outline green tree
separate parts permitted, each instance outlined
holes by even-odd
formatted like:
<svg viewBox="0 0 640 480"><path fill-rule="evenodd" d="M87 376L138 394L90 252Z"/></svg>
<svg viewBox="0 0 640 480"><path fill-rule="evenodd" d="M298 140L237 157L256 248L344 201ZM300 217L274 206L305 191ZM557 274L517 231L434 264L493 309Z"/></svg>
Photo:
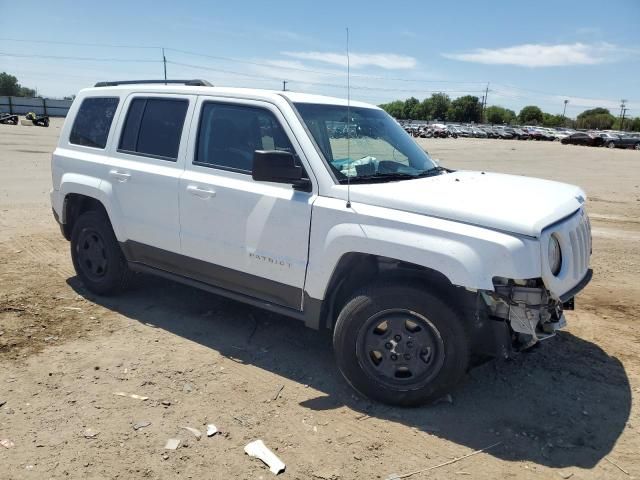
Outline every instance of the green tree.
<svg viewBox="0 0 640 480"><path fill-rule="evenodd" d="M448 120L459 122L478 122L481 120L482 110L482 106L479 101L478 97L469 95L459 97L452 101L447 116Z"/></svg>
<svg viewBox="0 0 640 480"><path fill-rule="evenodd" d="M430 106L430 114L429 119L442 120L447 120L447 114L451 105L451 101L449 96L444 93L435 93L431 95L429 100Z"/></svg>
<svg viewBox="0 0 640 480"><path fill-rule="evenodd" d="M5 72L1 72L0 75L0 95L5 96L18 96L21 88L16 77Z"/></svg>
<svg viewBox="0 0 640 480"><path fill-rule="evenodd" d="M608 109L599 107L599 108L590 109L583 112L577 116L577 128L598 129L610 129L613 125L616 119L610 112Z"/></svg>
<svg viewBox="0 0 640 480"><path fill-rule="evenodd" d="M426 98L421 102L420 107L420 109L422 116L420 119L424 120L428 120L432 118L433 106L432 102L430 98Z"/></svg>
<svg viewBox="0 0 640 480"><path fill-rule="evenodd" d="M636 117L628 123L627 124L625 120L625 126L628 130L636 132L640 132L640 117Z"/></svg>
<svg viewBox="0 0 640 480"><path fill-rule="evenodd" d="M547 113L543 113L543 118L542 122L543 126L548 127L558 127L566 125L566 118L561 115L555 115Z"/></svg>
<svg viewBox="0 0 640 480"><path fill-rule="evenodd" d="M509 109L504 108L499 106L489 106L485 111L485 115L486 121L492 124L509 124L513 123L516 117L515 112Z"/></svg>
<svg viewBox="0 0 640 480"><path fill-rule="evenodd" d="M16 77L5 72L1 72L0 75L0 95L5 96L13 96L32 97L36 96L36 90L21 86Z"/></svg>
<svg viewBox="0 0 640 480"><path fill-rule="evenodd" d="M400 100L398 100L385 104L378 105L390 115L395 118L400 119L404 119L404 102Z"/></svg>
<svg viewBox="0 0 640 480"><path fill-rule="evenodd" d="M520 122L524 124L532 124L536 125L543 122L543 113L539 107L535 106L525 106L520 112L518 117Z"/></svg>
<svg viewBox="0 0 640 480"><path fill-rule="evenodd" d="M416 113L415 109L419 106L420 103L418 99L414 97L412 97L404 101L404 109L403 107L404 118L409 119L414 119L413 115Z"/></svg>

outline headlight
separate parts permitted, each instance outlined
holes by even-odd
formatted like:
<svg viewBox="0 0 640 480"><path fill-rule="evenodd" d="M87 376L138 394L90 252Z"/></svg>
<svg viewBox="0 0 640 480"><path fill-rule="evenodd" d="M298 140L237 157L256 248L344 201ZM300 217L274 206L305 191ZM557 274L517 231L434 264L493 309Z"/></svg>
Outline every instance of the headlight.
<svg viewBox="0 0 640 480"><path fill-rule="evenodd" d="M549 238L548 253L548 260L551 271L553 275L557 275L560 271L562 264L562 255L560 245L558 239L553 235Z"/></svg>

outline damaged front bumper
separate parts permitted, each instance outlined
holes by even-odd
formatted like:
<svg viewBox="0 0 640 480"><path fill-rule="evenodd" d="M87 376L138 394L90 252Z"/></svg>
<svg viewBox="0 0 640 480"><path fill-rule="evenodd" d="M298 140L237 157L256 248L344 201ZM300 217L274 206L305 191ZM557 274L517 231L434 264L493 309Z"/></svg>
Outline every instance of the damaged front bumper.
<svg viewBox="0 0 640 480"><path fill-rule="evenodd" d="M516 350L523 350L555 335L556 331L566 326L563 310L563 303L552 298L549 292L539 280L529 280L515 281L500 278L495 280L495 291L481 291L482 297L488 309L490 316L497 320L503 320L509 325L511 333L511 347Z"/></svg>

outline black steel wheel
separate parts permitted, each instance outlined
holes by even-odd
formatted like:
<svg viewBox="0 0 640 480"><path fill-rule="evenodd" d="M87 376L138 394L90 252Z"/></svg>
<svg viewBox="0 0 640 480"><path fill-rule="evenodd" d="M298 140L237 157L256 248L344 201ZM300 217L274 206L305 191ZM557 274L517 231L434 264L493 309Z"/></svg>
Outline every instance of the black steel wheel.
<svg viewBox="0 0 640 480"><path fill-rule="evenodd" d="M92 292L101 295L109 295L117 292L125 286L129 274L129 270L108 218L104 212L94 211L88 211L79 216L73 226L71 237L71 254L74 267L78 276L86 287Z"/></svg>
<svg viewBox="0 0 640 480"><path fill-rule="evenodd" d="M94 281L99 281L106 276L108 269L108 263L105 243L100 233L96 230L90 227L86 227L80 231L78 239L77 249L78 261L80 267L85 275Z"/></svg>
<svg viewBox="0 0 640 480"><path fill-rule="evenodd" d="M348 382L363 395L387 404L406 406L420 405L437 399L449 391L464 377L469 361L469 340L462 318L454 308L450 307L445 299L417 286L396 281L373 284L354 295L344 306L337 319L333 339L335 356L341 372Z"/></svg>
<svg viewBox="0 0 640 480"><path fill-rule="evenodd" d="M370 317L359 331L356 347L356 353L363 369L368 375L391 388L408 384L415 388L432 380L440 370L444 361L444 345L439 330L424 316L406 309L395 309L380 312Z"/></svg>

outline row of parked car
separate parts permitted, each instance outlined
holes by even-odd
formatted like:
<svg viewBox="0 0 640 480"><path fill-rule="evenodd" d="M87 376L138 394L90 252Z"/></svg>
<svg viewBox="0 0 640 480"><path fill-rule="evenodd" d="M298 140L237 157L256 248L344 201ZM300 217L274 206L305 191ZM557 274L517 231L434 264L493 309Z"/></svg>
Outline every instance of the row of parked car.
<svg viewBox="0 0 640 480"><path fill-rule="evenodd" d="M404 123L403 128L414 137L427 138L459 138L457 137L530 140L547 141L559 141L564 144L569 144L595 146L606 146L610 148L634 148L640 150L640 134L635 133L608 131L578 131L567 128L551 128L535 126L503 126L444 124L426 124Z"/></svg>
<svg viewBox="0 0 640 480"><path fill-rule="evenodd" d="M616 132L608 131L604 132L600 131L580 131L571 134L565 138L561 139L561 143L566 144L594 146L605 146L609 148L632 148L636 150L640 150L640 133Z"/></svg>

